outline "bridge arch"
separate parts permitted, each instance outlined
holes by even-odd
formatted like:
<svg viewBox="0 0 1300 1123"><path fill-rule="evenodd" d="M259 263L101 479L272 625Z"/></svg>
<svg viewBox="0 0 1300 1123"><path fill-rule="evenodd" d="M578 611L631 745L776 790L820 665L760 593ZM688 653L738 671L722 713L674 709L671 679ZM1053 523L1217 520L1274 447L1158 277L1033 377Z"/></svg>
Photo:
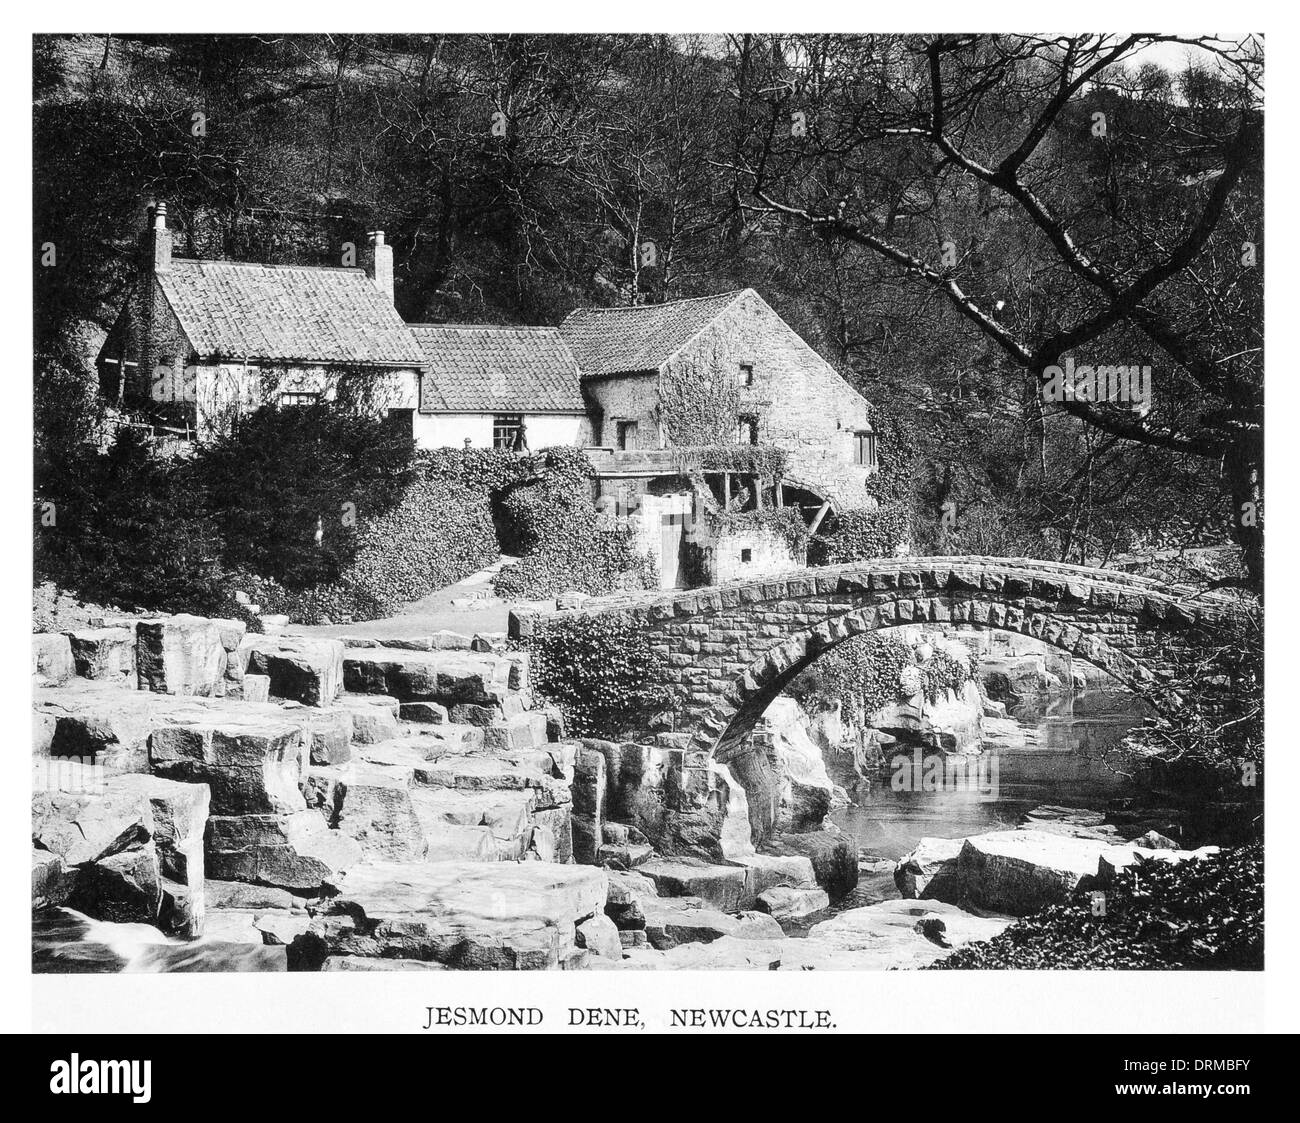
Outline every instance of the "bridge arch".
<svg viewBox="0 0 1300 1123"><path fill-rule="evenodd" d="M788 682L813 661L853 635L909 624L946 623L1023 633L1092 663L1139 692L1159 712L1170 712L1180 703L1170 686L1217 638L1226 620L1242 610L1227 598L1199 595L1129 574L1027 559L947 557L939 558L878 558L842 566L811 568L753 583L659 594L632 594L596 599L571 612L512 614L511 635L522 640L543 632L559 620L616 614L624 628L643 632L663 662L676 710L672 730L648 729L643 735L685 749L696 767L737 740Z"/></svg>
<svg viewBox="0 0 1300 1123"><path fill-rule="evenodd" d="M695 748L706 749L721 761L725 761L744 741L772 702L805 670L845 642L858 636L931 621L915 619L916 601L910 598L858 609L792 636L752 661L707 714L693 737ZM1046 635L1034 636L1048 645L1093 664L1148 701L1159 712L1167 712L1175 702L1154 688L1154 674L1098 637L1072 630L1052 630ZM1013 628L987 622L993 602L972 598L953 598L948 607L960 617L959 623L981 629L1008 631L1031 634L1027 627ZM722 725L720 735L712 732Z"/></svg>

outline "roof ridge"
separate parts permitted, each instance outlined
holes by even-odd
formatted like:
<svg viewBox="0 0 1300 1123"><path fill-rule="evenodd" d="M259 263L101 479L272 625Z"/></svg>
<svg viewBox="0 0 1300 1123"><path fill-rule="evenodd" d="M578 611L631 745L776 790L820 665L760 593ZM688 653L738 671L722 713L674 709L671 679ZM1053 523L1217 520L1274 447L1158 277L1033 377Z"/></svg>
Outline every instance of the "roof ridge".
<svg viewBox="0 0 1300 1123"><path fill-rule="evenodd" d="M275 270L304 269L365 274L364 268L359 266L342 266L318 264L270 263L229 259L217 259L178 257L172 257L172 265L223 265Z"/></svg>
<svg viewBox="0 0 1300 1123"><path fill-rule="evenodd" d="M584 312L608 313L629 312L664 309L677 305L729 297L736 297L749 290L747 286L738 289L714 294L709 294L658 303L620 306L593 306L585 308L575 308L565 318Z"/></svg>
<svg viewBox="0 0 1300 1123"><path fill-rule="evenodd" d="M530 325L488 324L453 322L438 323L434 322L408 322L407 327L412 328L451 328L469 330L502 330L525 331L558 332L558 328L551 325Z"/></svg>

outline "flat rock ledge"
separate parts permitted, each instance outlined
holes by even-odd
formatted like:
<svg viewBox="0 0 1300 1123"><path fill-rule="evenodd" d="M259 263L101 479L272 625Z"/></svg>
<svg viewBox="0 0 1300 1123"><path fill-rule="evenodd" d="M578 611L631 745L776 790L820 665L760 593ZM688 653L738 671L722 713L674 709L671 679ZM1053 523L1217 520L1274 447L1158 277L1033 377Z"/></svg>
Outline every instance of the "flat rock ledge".
<svg viewBox="0 0 1300 1123"><path fill-rule="evenodd" d="M604 910L608 892L607 872L598 867L529 861L520 863L438 862L423 864L380 862L356 867L325 889L333 895L310 910L314 914L310 927L290 944L291 967L323 967L328 958L350 956L379 960L414 960L465 969L552 969L582 965L588 953L577 945L576 926Z"/></svg>

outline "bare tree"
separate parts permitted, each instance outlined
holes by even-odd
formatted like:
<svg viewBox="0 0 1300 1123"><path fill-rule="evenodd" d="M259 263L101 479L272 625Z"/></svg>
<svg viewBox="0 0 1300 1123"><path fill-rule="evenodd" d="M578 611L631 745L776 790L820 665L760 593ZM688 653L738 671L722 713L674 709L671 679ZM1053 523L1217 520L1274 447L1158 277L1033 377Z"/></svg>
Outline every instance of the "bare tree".
<svg viewBox="0 0 1300 1123"><path fill-rule="evenodd" d="M1262 152L1262 52L1257 42L1151 35L870 37L822 35L733 43L736 94L749 123L731 166L751 220L789 223L878 256L911 281L938 295L1014 364L1049 386L1053 368L1072 355L1097 363L1132 355L1157 367L1158 395L1146 404L1066 396L1050 406L1118 440L1220 462L1233 507L1230 525L1256 592L1263 584ZM1131 74L1145 47L1183 42L1216 65L1189 65L1174 96L1149 65Z"/></svg>

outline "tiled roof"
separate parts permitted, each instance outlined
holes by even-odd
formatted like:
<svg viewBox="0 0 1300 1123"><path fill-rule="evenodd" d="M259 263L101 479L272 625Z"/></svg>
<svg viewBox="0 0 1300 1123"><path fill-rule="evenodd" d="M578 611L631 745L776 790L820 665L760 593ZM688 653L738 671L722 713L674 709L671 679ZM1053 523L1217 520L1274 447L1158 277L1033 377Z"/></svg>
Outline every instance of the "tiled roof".
<svg viewBox="0 0 1300 1123"><path fill-rule="evenodd" d="M573 353L584 376L656 370L678 349L716 317L746 290L739 290L728 293L655 305L574 310L561 324L560 331Z"/></svg>
<svg viewBox="0 0 1300 1123"><path fill-rule="evenodd" d="M427 372L423 382L421 409L435 411L585 412L577 362L557 328L543 327L414 324L409 327L421 349Z"/></svg>
<svg viewBox="0 0 1300 1123"><path fill-rule="evenodd" d="M361 269L268 265L241 262L173 259L169 270L156 277L199 357L283 361L422 366L424 355L390 302Z"/></svg>

